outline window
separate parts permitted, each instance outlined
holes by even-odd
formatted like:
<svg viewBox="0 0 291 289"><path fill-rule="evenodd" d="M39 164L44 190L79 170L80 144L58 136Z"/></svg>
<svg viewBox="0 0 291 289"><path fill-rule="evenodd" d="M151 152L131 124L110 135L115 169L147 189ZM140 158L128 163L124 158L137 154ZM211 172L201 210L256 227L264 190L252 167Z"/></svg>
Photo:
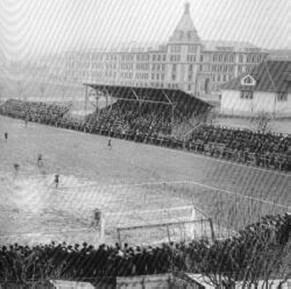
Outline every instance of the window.
<svg viewBox="0 0 291 289"><path fill-rule="evenodd" d="M203 55L200 55L200 62L203 62Z"/></svg>
<svg viewBox="0 0 291 289"><path fill-rule="evenodd" d="M154 56L152 58L154 62L156 59L156 55L152 55Z"/></svg>
<svg viewBox="0 0 291 289"><path fill-rule="evenodd" d="M191 85L189 83L188 87L188 91L191 91Z"/></svg>
<svg viewBox="0 0 291 289"><path fill-rule="evenodd" d="M240 95L241 97L241 99L245 99L248 100L253 99L253 91L247 90L242 90Z"/></svg>
<svg viewBox="0 0 291 289"><path fill-rule="evenodd" d="M223 81L226 82L227 80L227 76L225 75L223 75Z"/></svg>
<svg viewBox="0 0 291 289"><path fill-rule="evenodd" d="M188 45L188 53L196 53L197 49L198 48L194 45L190 45L189 47Z"/></svg>
<svg viewBox="0 0 291 289"><path fill-rule="evenodd" d="M176 79L176 75L174 74L172 74L172 80L175 81Z"/></svg>
<svg viewBox="0 0 291 289"><path fill-rule="evenodd" d="M160 61L161 59L161 55L158 55L157 57L157 61Z"/></svg>
<svg viewBox="0 0 291 289"><path fill-rule="evenodd" d="M240 54L239 57L239 62L242 63L243 63L244 56Z"/></svg>
<svg viewBox="0 0 291 289"><path fill-rule="evenodd" d="M287 101L288 97L288 96L287 92L278 92L276 96L277 96L278 103L279 102Z"/></svg>
<svg viewBox="0 0 291 289"><path fill-rule="evenodd" d="M201 64L199 67L200 71L203 71L203 66Z"/></svg>
<svg viewBox="0 0 291 289"><path fill-rule="evenodd" d="M163 61L166 61L166 55L163 55Z"/></svg>
<svg viewBox="0 0 291 289"><path fill-rule="evenodd" d="M170 49L172 53L177 53L181 52L181 47L177 45L171 46L171 49Z"/></svg>

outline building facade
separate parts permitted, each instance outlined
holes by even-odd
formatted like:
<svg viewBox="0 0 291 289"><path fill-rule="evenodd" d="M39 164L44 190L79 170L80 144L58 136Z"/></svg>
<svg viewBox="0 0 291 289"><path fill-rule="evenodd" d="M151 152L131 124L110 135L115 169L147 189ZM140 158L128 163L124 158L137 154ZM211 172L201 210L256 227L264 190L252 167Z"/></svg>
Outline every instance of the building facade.
<svg viewBox="0 0 291 289"><path fill-rule="evenodd" d="M102 84L147 87L181 89L196 96L209 93L219 88L221 84L226 82L242 73L251 71L254 67L267 57L268 53L250 43L217 41L202 41L199 36L191 18L189 2L187 3L183 14L168 42L155 48L146 48L132 47L113 49L99 50L87 52L70 52L66 54L66 62L64 72L64 76L66 80L72 83L82 83L86 82Z"/></svg>
<svg viewBox="0 0 291 289"><path fill-rule="evenodd" d="M221 90L221 113L225 115L240 116L257 116L262 113L266 113L273 117L282 118L287 118L291 117L291 61L274 61L270 60L263 62L250 73L238 77L222 85Z"/></svg>

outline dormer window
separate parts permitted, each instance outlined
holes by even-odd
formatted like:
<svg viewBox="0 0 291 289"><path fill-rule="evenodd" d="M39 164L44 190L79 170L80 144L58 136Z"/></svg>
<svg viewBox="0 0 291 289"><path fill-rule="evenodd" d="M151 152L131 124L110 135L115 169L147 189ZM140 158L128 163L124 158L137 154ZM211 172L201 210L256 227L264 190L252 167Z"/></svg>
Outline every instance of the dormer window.
<svg viewBox="0 0 291 289"><path fill-rule="evenodd" d="M256 81L251 75L247 75L241 79L241 85L244 86L254 86L256 85Z"/></svg>
<svg viewBox="0 0 291 289"><path fill-rule="evenodd" d="M184 35L184 32L182 31L180 31L180 36L179 34L180 39L183 39Z"/></svg>
<svg viewBox="0 0 291 289"><path fill-rule="evenodd" d="M188 31L187 35L188 33L188 38L190 41L191 37L191 31Z"/></svg>

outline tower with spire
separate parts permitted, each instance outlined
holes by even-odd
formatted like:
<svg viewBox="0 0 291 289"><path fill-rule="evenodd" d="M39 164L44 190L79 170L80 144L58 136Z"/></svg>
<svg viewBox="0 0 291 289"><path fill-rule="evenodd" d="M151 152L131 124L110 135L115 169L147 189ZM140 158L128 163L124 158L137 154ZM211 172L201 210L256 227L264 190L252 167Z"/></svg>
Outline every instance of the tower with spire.
<svg viewBox="0 0 291 289"><path fill-rule="evenodd" d="M186 1L185 5L184 12L173 33L169 40L169 43L185 43L200 44L200 39L198 35L198 33L191 18L190 9L190 3Z"/></svg>
<svg viewBox="0 0 291 289"><path fill-rule="evenodd" d="M171 36L170 36L167 47L168 60L167 73L166 77L167 81L173 83L173 88L180 87L179 83L183 83L183 89L190 91L197 92L197 86L196 82L199 71L198 70L200 59L200 54L202 43L191 17L190 8L190 2L185 3L184 12Z"/></svg>

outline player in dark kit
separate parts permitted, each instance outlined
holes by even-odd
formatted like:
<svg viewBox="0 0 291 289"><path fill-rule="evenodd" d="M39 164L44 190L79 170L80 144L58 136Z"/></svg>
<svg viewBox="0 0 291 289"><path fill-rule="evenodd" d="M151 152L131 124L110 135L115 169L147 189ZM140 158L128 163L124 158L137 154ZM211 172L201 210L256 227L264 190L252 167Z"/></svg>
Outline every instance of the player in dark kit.
<svg viewBox="0 0 291 289"><path fill-rule="evenodd" d="M37 160L37 165L40 166L38 167L43 166L43 161L42 154L39 154Z"/></svg>
<svg viewBox="0 0 291 289"><path fill-rule="evenodd" d="M8 133L6 131L4 134L5 142L7 142L8 138Z"/></svg>
<svg viewBox="0 0 291 289"><path fill-rule="evenodd" d="M111 139L109 139L108 142L108 148L111 149L112 148Z"/></svg>
<svg viewBox="0 0 291 289"><path fill-rule="evenodd" d="M57 187L58 189L59 181L59 175L57 174L56 173L54 181L56 189Z"/></svg>
<svg viewBox="0 0 291 289"><path fill-rule="evenodd" d="M20 168L19 164L15 163L14 163L13 167L14 165L15 174L17 174L19 170L19 166Z"/></svg>

